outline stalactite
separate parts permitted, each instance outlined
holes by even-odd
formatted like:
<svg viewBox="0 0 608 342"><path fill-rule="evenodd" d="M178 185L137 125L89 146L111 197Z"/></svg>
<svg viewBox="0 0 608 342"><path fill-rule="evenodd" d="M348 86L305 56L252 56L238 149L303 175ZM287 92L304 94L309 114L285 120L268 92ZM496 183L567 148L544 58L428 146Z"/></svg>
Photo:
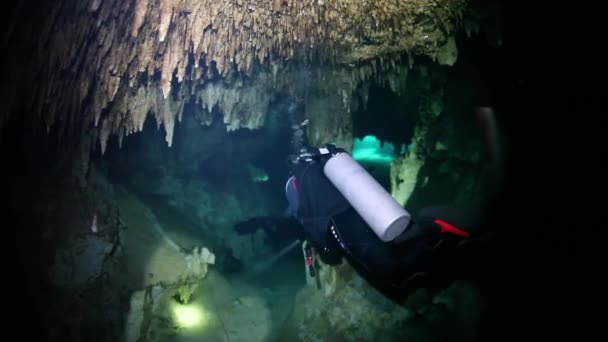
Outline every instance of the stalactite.
<svg viewBox="0 0 608 342"><path fill-rule="evenodd" d="M166 36L169 29L169 24L170 26L171 19L173 12L173 0L160 0L160 12L158 28L158 38L159 42L164 42Z"/></svg>
<svg viewBox="0 0 608 342"><path fill-rule="evenodd" d="M108 120L104 120L101 125L99 138L101 149L101 154L105 153L106 148L108 139L111 132L111 122Z"/></svg>
<svg viewBox="0 0 608 342"><path fill-rule="evenodd" d="M133 23L132 27L131 34L134 38L137 38L140 29L144 21L145 16L147 11L149 0L135 0L134 15Z"/></svg>
<svg viewBox="0 0 608 342"><path fill-rule="evenodd" d="M97 127L102 151L106 148L109 134L118 134L119 138L142 129L147 113L153 111L167 132L167 143L171 145L174 122L185 102L197 99L209 113L218 105L230 130L245 127L258 127L263 124L267 105L280 83L295 87L289 79L294 74L286 71L292 61L325 64L332 58L338 69L326 71L332 76L345 82L338 84L324 77L326 84L318 87L339 89L342 104L348 109L361 82L368 82L378 75L397 70L402 61L396 56L408 52L410 68L415 55L435 56L440 52L453 55L452 41L447 39L454 35L455 21L460 20L470 0L416 0L406 1L384 0L289 1L139 0L122 1L114 0L62 0L55 3L41 32L37 46L39 56L33 59L31 79L45 79L35 100L48 128L71 111L90 114L88 121ZM385 78L390 88L397 92L403 91L405 75ZM182 90L177 98L172 98L172 85L174 74ZM60 94L58 89L76 94ZM244 83L243 74L252 78ZM139 81L142 77L147 80L145 85Z"/></svg>

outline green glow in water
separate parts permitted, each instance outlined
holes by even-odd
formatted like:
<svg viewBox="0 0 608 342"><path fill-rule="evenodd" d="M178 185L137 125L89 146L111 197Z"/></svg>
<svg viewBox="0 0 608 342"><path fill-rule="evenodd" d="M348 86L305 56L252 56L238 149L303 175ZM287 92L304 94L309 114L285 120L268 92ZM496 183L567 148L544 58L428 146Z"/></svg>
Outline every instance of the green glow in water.
<svg viewBox="0 0 608 342"><path fill-rule="evenodd" d="M389 164L399 155L399 151L395 150L394 144L387 142L381 145L381 141L375 136L369 135L361 139L355 138L353 148L353 158L358 161L364 162L383 163Z"/></svg>

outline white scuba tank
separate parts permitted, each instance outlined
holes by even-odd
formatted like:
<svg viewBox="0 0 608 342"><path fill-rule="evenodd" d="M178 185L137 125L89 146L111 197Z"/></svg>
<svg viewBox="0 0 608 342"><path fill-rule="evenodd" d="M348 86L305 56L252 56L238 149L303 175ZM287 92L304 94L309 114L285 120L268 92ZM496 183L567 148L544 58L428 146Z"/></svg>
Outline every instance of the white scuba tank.
<svg viewBox="0 0 608 342"><path fill-rule="evenodd" d="M324 167L324 173L345 198L382 241L391 241L405 230L411 220L411 216L368 172L347 153L343 152L333 156L327 161Z"/></svg>

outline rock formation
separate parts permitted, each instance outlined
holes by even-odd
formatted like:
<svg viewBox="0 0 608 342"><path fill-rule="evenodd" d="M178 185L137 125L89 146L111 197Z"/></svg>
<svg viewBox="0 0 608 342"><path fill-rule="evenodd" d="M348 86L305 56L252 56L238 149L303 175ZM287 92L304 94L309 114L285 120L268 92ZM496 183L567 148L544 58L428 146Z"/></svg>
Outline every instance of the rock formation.
<svg viewBox="0 0 608 342"><path fill-rule="evenodd" d="M17 114L21 99L36 117L43 120L48 130L55 126L63 135L94 128L88 139L99 139L90 147L106 151L109 135L116 135L120 144L125 136L142 130L146 116L151 112L166 132L167 145L172 145L175 122L181 119L185 103L193 101L205 110L199 113L204 116L218 107L229 130L260 127L264 122L269 101L281 91L314 103L319 97L317 93L329 88L332 101L340 100L346 112L350 110L351 100L362 83L384 74L395 91L406 78L405 64L411 67L416 56L426 56L451 66L457 57L457 48L452 37L460 27L467 12L468 0L359 1L287 0L262 1L250 0L216 1L171 0L89 1L64 0L46 3L39 8L47 13L43 21L35 23L16 21L5 37L9 48L27 49L17 42L15 31L29 24L35 27L28 30L36 34L36 43L28 49L31 59L22 62L23 69L9 70L30 90L27 98L16 97L12 103L3 103L0 125ZM27 6L15 6L15 16L24 15Z"/></svg>

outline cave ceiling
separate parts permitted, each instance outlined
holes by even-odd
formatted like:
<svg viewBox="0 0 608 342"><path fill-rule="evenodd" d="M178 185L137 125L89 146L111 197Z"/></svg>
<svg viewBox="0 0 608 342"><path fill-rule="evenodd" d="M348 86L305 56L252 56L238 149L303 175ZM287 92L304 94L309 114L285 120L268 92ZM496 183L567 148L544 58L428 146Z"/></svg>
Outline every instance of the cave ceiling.
<svg viewBox="0 0 608 342"><path fill-rule="evenodd" d="M109 136L116 135L120 141L131 133L141 131L148 112L154 116L159 127L165 128L167 145L172 145L174 124L181 119L186 103L195 103L196 115L202 124L210 124L213 110L221 112L228 130L260 128L264 123L268 105L280 93L305 101L308 97L323 94L339 97L347 111L361 84L381 78L394 92L403 91L404 80L416 59L425 56L442 64L452 64L457 54L453 37L460 28L469 6L469 0L263 0L88 0L60 0L46 3L44 19L38 25L31 54L22 77L27 85L27 98L14 97L12 102L5 103L0 125L16 112L18 98L28 106L26 112L45 123L48 130L85 132L100 144L90 144L105 150ZM19 23L13 21L5 39L9 42L19 40ZM26 9L16 5L13 12L19 17Z"/></svg>

